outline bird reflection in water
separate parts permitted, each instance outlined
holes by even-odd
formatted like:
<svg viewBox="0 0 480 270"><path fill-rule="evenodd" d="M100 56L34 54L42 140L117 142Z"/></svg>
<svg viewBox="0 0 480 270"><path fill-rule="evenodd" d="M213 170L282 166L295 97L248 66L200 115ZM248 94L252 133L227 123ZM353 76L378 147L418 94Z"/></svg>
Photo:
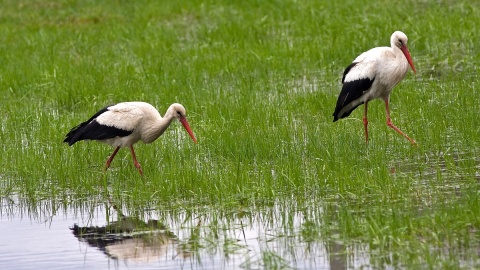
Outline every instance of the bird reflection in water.
<svg viewBox="0 0 480 270"><path fill-rule="evenodd" d="M168 258L170 253L173 258L186 258L191 256L190 252L181 248L175 235L171 232L161 223L157 220L150 220L146 222L139 219L123 216L117 221L115 221L105 226L90 226L82 227L75 224L71 229L73 233L78 239L87 243L91 246L98 248L110 257L117 260L127 261L141 263L147 263L157 261L163 258Z"/></svg>

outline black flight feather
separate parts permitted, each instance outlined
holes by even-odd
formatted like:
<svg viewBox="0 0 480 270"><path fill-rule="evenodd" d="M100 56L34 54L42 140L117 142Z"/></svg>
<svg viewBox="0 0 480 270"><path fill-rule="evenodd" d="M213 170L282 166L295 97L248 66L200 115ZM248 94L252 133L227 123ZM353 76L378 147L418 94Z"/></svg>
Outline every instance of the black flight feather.
<svg viewBox="0 0 480 270"><path fill-rule="evenodd" d="M107 106L99 111L88 120L71 129L67 135L63 142L69 143L69 147L78 141L83 140L103 140L116 137L122 137L130 135L134 131L130 131L117 128L113 126L108 126L99 124L96 120L96 118L107 111L110 106Z"/></svg>
<svg viewBox="0 0 480 270"><path fill-rule="evenodd" d="M345 78L348 73L357 63L352 63L345 69L342 80L343 86L338 98L335 110L333 114L334 118L333 123L339 119L349 116L353 110L354 110L364 102L360 103L354 107L340 115L339 114L342 109L347 105L361 97L366 91L370 89L375 79L365 78L347 82L345 82Z"/></svg>

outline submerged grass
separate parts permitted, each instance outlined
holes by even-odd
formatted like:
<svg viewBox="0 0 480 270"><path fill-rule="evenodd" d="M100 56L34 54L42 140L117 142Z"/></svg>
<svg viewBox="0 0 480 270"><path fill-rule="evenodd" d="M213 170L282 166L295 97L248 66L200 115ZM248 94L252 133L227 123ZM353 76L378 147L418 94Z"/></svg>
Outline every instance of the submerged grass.
<svg viewBox="0 0 480 270"><path fill-rule="evenodd" d="M304 213L301 231L286 231L285 235L300 235L301 241L341 240L343 244L366 243L379 259L373 265L396 264L410 266L420 265L461 267L460 257L472 258L479 247L480 210L478 170L479 141L478 62L478 4L465 1L375 1L202 1L132 2L102 1L27 2L4 1L0 17L0 88L2 92L0 122L1 149L0 196L21 195L32 200L49 199L64 202L83 201L104 194L103 187L107 185L113 201L121 208L137 214L152 208L160 211L212 209L255 211L279 201L295 201L298 207L283 210ZM369 111L371 141L365 146L360 109L349 118L332 124L332 115L343 69L360 53L374 46L388 46L390 34L401 29L410 37L409 46L418 71L415 77L411 71L392 94L392 117L395 124L418 142L418 147L412 147L405 139L386 127L382 102L372 102ZM136 150L147 177L141 178L133 166L129 151L122 150L106 175L102 173L104 162L114 149L95 143L80 143L70 148L61 143L68 130L107 104L135 100L147 101L157 107L162 115L170 103L180 102L187 108L188 118L200 144L194 145L176 122L154 145L138 145ZM262 258L263 263L280 267L286 263L268 249ZM289 222L281 222L287 229Z"/></svg>

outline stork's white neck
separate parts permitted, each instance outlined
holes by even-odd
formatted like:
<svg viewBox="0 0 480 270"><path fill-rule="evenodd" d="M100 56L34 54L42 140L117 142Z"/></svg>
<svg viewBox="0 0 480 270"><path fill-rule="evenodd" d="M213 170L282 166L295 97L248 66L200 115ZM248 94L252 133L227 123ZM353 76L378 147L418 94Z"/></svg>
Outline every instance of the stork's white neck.
<svg viewBox="0 0 480 270"><path fill-rule="evenodd" d="M160 136L164 133L171 123L175 118L175 110L174 110L171 105L165 114L162 118L158 113L158 116L153 119L152 124L144 129L143 131L141 140L145 143L150 143L154 141Z"/></svg>

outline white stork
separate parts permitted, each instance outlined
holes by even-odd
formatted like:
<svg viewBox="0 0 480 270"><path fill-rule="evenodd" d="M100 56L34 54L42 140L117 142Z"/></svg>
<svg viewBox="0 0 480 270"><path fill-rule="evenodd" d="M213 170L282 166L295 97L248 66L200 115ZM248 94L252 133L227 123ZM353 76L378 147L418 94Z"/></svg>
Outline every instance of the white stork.
<svg viewBox="0 0 480 270"><path fill-rule="evenodd" d="M407 46L408 37L401 31L395 31L392 35L390 41L392 47L376 47L365 52L360 55L345 69L342 80L343 86L337 101L335 111L333 114L334 122L350 115L352 111L364 102L365 106L363 121L365 130L365 136L368 144L368 134L367 105L370 100L377 99L383 99L385 103L386 109L387 125L392 128L414 144L414 140L410 138L392 123L390 116L389 105L389 98L393 88L396 85L404 78L408 70L408 64L416 74L416 71Z"/></svg>
<svg viewBox="0 0 480 270"><path fill-rule="evenodd" d="M85 140L94 140L109 144L116 148L105 164L105 170L109 168L113 159L121 147L129 147L132 155L135 166L143 177L143 172L141 166L138 162L134 150L133 145L140 140L147 144L151 143L163 134L173 120L178 118L195 143L198 143L186 119L186 110L181 104L175 103L170 106L162 119L158 111L150 104L143 102L124 102L103 108L86 121L71 129L64 141L70 146L78 141Z"/></svg>

